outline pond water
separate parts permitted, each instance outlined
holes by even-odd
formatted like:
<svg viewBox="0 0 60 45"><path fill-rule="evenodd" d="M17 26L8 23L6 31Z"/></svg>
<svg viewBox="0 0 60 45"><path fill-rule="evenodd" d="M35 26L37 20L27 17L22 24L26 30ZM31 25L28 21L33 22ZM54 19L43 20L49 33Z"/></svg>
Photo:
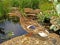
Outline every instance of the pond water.
<svg viewBox="0 0 60 45"><path fill-rule="evenodd" d="M24 34L27 34L27 32L22 28L20 24L11 22L12 21L5 21L4 23L0 23L0 27L3 27L4 29L4 31L9 32L10 31L14 32L14 33L13 37L20 36ZM1 42L5 40L0 39L0 43Z"/></svg>

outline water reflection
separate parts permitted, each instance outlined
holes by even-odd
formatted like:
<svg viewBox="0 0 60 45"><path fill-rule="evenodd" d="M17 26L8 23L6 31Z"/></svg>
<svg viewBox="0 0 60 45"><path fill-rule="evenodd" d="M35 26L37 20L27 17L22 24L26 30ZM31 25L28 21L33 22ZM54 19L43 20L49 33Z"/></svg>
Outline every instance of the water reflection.
<svg viewBox="0 0 60 45"><path fill-rule="evenodd" d="M20 36L27 33L21 26L22 25L17 24L19 23L14 23L10 21L5 21L4 23L0 23L0 27L3 27L5 32L9 32L10 31L14 32L14 36L12 37ZM0 41L1 42L2 42L1 38Z"/></svg>

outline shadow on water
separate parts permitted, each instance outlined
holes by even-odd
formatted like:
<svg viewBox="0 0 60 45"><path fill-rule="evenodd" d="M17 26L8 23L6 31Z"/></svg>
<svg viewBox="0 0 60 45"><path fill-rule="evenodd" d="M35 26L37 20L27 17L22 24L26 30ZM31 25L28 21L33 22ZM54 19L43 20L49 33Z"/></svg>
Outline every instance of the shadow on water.
<svg viewBox="0 0 60 45"><path fill-rule="evenodd" d="M0 23L0 27L3 27L5 32L9 32L10 31L14 32L14 33L13 37L20 36L28 33L23 29L19 23L14 23L10 21L5 21L4 23ZM4 41L5 40L0 39L0 43Z"/></svg>

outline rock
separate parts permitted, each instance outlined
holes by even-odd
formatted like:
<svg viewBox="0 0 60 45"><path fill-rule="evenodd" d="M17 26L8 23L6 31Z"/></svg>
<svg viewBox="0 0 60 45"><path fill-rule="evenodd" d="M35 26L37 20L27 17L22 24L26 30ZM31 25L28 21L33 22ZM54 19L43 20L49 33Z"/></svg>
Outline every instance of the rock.
<svg viewBox="0 0 60 45"><path fill-rule="evenodd" d="M12 39L4 42L0 44L1 45L53 45L53 43L57 43L55 44L59 45L58 41L58 37L57 40L57 42L55 38L53 39L50 38L50 40L46 39L48 40L44 40L44 38L42 38L39 36L32 36L28 37L25 35L21 36L19 36ZM55 36L55 35L54 34L54 36Z"/></svg>
<svg viewBox="0 0 60 45"><path fill-rule="evenodd" d="M55 25L51 25L50 27L50 31L51 30L57 31L58 29Z"/></svg>
<svg viewBox="0 0 60 45"><path fill-rule="evenodd" d="M29 8L24 8L24 12L27 13L33 13L33 9Z"/></svg>
<svg viewBox="0 0 60 45"><path fill-rule="evenodd" d="M36 14L27 14L27 16L36 16Z"/></svg>
<svg viewBox="0 0 60 45"><path fill-rule="evenodd" d="M34 14L39 14L41 12L40 9L35 9L34 12Z"/></svg>
<svg viewBox="0 0 60 45"><path fill-rule="evenodd" d="M56 16L52 16L50 21L52 25L55 25L59 30L60 28L60 17Z"/></svg>

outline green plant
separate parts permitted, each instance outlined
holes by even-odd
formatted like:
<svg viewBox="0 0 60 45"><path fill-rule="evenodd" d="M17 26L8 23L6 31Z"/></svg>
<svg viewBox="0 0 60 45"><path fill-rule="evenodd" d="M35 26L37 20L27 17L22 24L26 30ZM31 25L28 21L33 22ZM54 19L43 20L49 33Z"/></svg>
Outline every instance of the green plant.
<svg viewBox="0 0 60 45"><path fill-rule="evenodd" d="M7 36L8 38L12 38L14 36L14 32L10 31L11 32L7 32Z"/></svg>
<svg viewBox="0 0 60 45"><path fill-rule="evenodd" d="M11 0L10 3L11 1L11 6L14 7L19 7L20 2L19 1L21 0Z"/></svg>
<svg viewBox="0 0 60 45"><path fill-rule="evenodd" d="M4 0L0 2L0 18L2 19L6 19L7 16L9 11L10 11L10 6L11 8L10 2L8 0Z"/></svg>
<svg viewBox="0 0 60 45"><path fill-rule="evenodd" d="M21 0L20 5L21 8L26 8L27 7L31 8L31 0Z"/></svg>
<svg viewBox="0 0 60 45"><path fill-rule="evenodd" d="M21 8L33 8L34 9L39 8L39 1L41 0L21 0L19 4Z"/></svg>
<svg viewBox="0 0 60 45"><path fill-rule="evenodd" d="M42 15L40 14L37 15L38 21L39 22L43 22L44 20L44 18L51 18L53 16L58 16L55 10L51 11L53 10L48 10L46 13L44 10Z"/></svg>
<svg viewBox="0 0 60 45"><path fill-rule="evenodd" d="M32 8L34 9L39 8L39 6L40 0L32 0L31 4L32 2Z"/></svg>
<svg viewBox="0 0 60 45"><path fill-rule="evenodd" d="M4 11L2 2L0 2L0 19L3 15L3 11Z"/></svg>
<svg viewBox="0 0 60 45"><path fill-rule="evenodd" d="M40 14L37 15L38 20L36 21L40 22L43 22L43 20L45 16Z"/></svg>
<svg viewBox="0 0 60 45"><path fill-rule="evenodd" d="M46 3L41 3L40 6L39 6L42 11L51 10L53 9L53 4L48 2L44 2Z"/></svg>

